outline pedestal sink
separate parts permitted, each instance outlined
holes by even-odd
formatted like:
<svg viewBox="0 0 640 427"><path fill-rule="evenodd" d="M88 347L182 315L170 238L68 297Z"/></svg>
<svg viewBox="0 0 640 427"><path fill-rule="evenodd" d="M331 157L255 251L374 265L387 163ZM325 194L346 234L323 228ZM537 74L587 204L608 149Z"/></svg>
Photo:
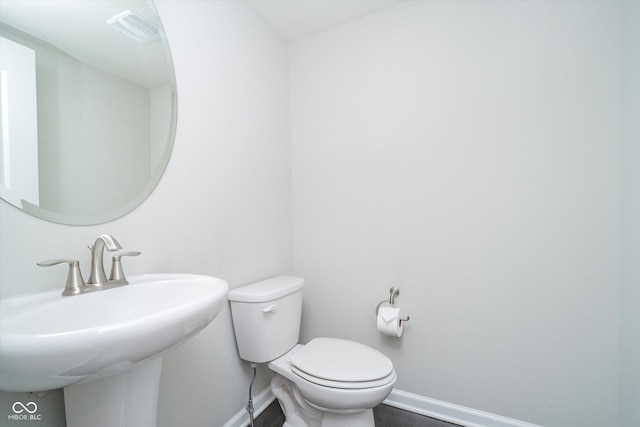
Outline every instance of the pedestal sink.
<svg viewBox="0 0 640 427"><path fill-rule="evenodd" d="M0 391L43 391L64 387L67 427L155 427L157 395L160 374L162 353L196 334L216 317L226 301L228 286L223 280L207 276L178 274L150 274L129 277L129 285L87 294L62 297L59 290L44 293L7 298L0 301Z"/></svg>

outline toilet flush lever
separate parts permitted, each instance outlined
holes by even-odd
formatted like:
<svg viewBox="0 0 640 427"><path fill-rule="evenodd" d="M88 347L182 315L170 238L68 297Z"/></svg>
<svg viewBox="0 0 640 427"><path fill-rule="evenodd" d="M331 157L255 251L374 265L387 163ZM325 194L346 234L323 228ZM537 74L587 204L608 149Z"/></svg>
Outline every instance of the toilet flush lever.
<svg viewBox="0 0 640 427"><path fill-rule="evenodd" d="M262 310L265 313L269 313L273 314L277 313L278 310L276 305L274 304L273 304L266 307Z"/></svg>

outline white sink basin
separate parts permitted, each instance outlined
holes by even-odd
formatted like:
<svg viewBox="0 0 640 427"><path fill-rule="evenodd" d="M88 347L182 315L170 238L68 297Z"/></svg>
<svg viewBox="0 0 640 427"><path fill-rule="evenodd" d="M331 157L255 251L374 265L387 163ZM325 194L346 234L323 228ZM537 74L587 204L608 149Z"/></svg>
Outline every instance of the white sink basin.
<svg viewBox="0 0 640 427"><path fill-rule="evenodd" d="M177 274L149 274L129 277L129 285L101 291L73 296L60 296L60 290L37 294L7 298L0 301L0 391L41 391L65 387L79 382L102 378L136 368L142 362L153 358L197 333L216 317L226 302L228 286L224 280L205 276Z"/></svg>

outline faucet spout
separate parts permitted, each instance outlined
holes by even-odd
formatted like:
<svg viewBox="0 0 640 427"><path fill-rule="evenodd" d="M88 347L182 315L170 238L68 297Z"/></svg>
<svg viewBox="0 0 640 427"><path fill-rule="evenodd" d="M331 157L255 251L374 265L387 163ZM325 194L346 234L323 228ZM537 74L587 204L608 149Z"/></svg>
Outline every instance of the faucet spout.
<svg viewBox="0 0 640 427"><path fill-rule="evenodd" d="M104 270L103 257L105 246L108 251L114 251L122 248L118 241L112 236L108 234L103 234L97 238L94 244L89 246L92 254L91 259L91 275L86 285L101 286L107 283L108 281Z"/></svg>

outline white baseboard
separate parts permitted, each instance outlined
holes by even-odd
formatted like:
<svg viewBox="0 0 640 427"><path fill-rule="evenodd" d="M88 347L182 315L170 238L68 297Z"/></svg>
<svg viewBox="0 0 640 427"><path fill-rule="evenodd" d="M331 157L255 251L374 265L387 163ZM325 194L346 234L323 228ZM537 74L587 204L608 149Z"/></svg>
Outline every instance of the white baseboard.
<svg viewBox="0 0 640 427"><path fill-rule="evenodd" d="M254 410L254 418L258 417L275 399L275 397L268 386L267 388L253 398ZM226 423L225 423L223 427L245 427L250 424L249 415L245 408L242 408L235 416Z"/></svg>
<svg viewBox="0 0 640 427"><path fill-rule="evenodd" d="M390 395L383 403L383 404L452 423L467 427L541 427L536 425L521 421L485 412L414 394L394 389Z"/></svg>
<svg viewBox="0 0 640 427"><path fill-rule="evenodd" d="M537 425L457 405L394 389L383 404L456 424L466 427L542 427ZM254 417L258 417L276 398L268 387L254 398ZM249 415L244 407L222 427L245 427L249 425Z"/></svg>

